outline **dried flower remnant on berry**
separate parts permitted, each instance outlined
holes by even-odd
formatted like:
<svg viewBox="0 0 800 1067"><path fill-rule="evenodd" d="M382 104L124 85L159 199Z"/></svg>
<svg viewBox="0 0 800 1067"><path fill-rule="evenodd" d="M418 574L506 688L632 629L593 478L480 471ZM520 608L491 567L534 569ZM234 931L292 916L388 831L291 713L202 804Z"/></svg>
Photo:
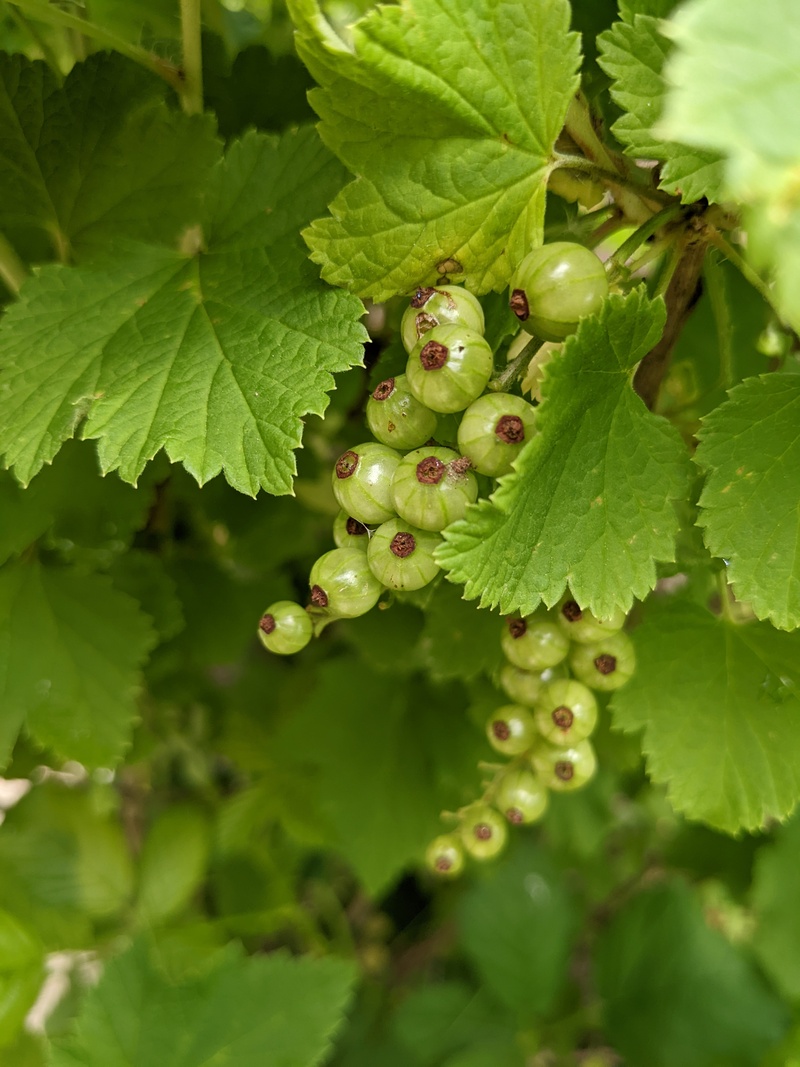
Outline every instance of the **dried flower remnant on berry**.
<svg viewBox="0 0 800 1067"><path fill-rule="evenodd" d="M504 415L498 421L495 428L495 434L502 442L510 444L517 444L525 440L525 430L523 422L518 416L512 415Z"/></svg>
<svg viewBox="0 0 800 1067"><path fill-rule="evenodd" d="M431 485L435 485L440 482L445 473L446 465L435 456L429 456L420 461L417 465L416 470L417 481L422 484Z"/></svg>
<svg viewBox="0 0 800 1067"><path fill-rule="evenodd" d="M570 622L577 622L582 618L583 612L575 600L569 600L564 603L562 607L562 615Z"/></svg>
<svg viewBox="0 0 800 1067"><path fill-rule="evenodd" d="M430 341L423 346L420 352L419 359L424 370L428 371L437 370L443 367L447 361L449 356L449 350L447 346L437 341Z"/></svg>
<svg viewBox="0 0 800 1067"><path fill-rule="evenodd" d="M571 727L574 721L574 716L570 708L562 705L553 710L551 717L555 725L560 729L566 731Z"/></svg>
<svg viewBox="0 0 800 1067"><path fill-rule="evenodd" d="M516 289L512 292L509 304L510 308L520 321L526 321L529 317L530 312L527 297L524 290Z"/></svg>
<svg viewBox="0 0 800 1067"><path fill-rule="evenodd" d="M514 639L519 639L527 632L527 624L524 619L516 618L508 618L507 623L509 632Z"/></svg>
<svg viewBox="0 0 800 1067"><path fill-rule="evenodd" d="M335 468L337 478L344 479L351 477L355 472L359 463L359 457L356 452L349 450L340 457L337 462Z"/></svg>
<svg viewBox="0 0 800 1067"><path fill-rule="evenodd" d="M398 558L406 558L412 554L416 548L416 540L411 532L404 531L396 533L390 544L390 551Z"/></svg>
<svg viewBox="0 0 800 1067"><path fill-rule="evenodd" d="M310 600L313 605L317 607L324 608L328 607L328 597L324 590L319 585L314 585L311 590Z"/></svg>
<svg viewBox="0 0 800 1067"><path fill-rule="evenodd" d="M616 656L605 653L597 657L594 661L596 669L603 675L608 675L612 673L616 670Z"/></svg>
<svg viewBox="0 0 800 1067"><path fill-rule="evenodd" d="M574 775L574 766L572 762L567 760L563 760L555 763L554 770L556 777L563 781L570 781Z"/></svg>
<svg viewBox="0 0 800 1067"><path fill-rule="evenodd" d="M264 614L260 620L259 625L260 630L267 634L273 633L276 627L276 623L273 615L269 614Z"/></svg>
<svg viewBox="0 0 800 1067"><path fill-rule="evenodd" d="M372 394L373 399L377 401L384 401L390 397L394 391L395 387L395 378L393 377L384 380L378 384Z"/></svg>

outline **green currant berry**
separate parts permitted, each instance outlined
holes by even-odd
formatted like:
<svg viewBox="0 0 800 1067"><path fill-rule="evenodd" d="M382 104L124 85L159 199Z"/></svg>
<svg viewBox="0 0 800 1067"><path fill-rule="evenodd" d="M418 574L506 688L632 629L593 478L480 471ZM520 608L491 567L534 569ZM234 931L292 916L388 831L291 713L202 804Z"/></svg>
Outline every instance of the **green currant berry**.
<svg viewBox="0 0 800 1067"><path fill-rule="evenodd" d="M366 403L366 420L373 435L382 443L400 449L413 449L422 445L435 435L437 423L437 415L416 399L409 389L406 376L402 375L380 382Z"/></svg>
<svg viewBox="0 0 800 1067"><path fill-rule="evenodd" d="M395 510L406 521L424 530L438 531L465 515L468 505L477 499L478 488L476 478L469 470L469 462L452 450L438 447L416 449L403 457L395 472L392 484L392 498Z"/></svg>
<svg viewBox="0 0 800 1067"><path fill-rule="evenodd" d="M332 617L352 618L365 614L376 604L382 590L381 584L370 569L366 554L358 548L340 548L325 553L315 563L310 572L311 604Z"/></svg>
<svg viewBox="0 0 800 1067"><path fill-rule="evenodd" d="M491 347L479 333L457 325L435 327L423 336L409 356L406 372L409 388L419 401L435 412L450 413L461 411L482 394L493 371L493 357Z"/></svg>
<svg viewBox="0 0 800 1067"><path fill-rule="evenodd" d="M480 473L494 477L499 477L511 471L513 462L535 431L535 409L523 399L506 393L490 393L474 401L464 413L458 432L458 451L471 460L472 466Z"/></svg>
<svg viewBox="0 0 800 1067"><path fill-rule="evenodd" d="M439 535L416 527L400 519L391 519L376 529L370 541L367 554L369 565L376 578L385 586L393 589L412 591L427 585L439 571L440 567L434 560L434 552L443 539Z"/></svg>
<svg viewBox="0 0 800 1067"><path fill-rule="evenodd" d="M539 671L549 667L554 667L565 659L569 650L569 641L554 622L544 620L508 618L502 637L502 648L507 659L514 665L526 670Z"/></svg>
<svg viewBox="0 0 800 1067"><path fill-rule="evenodd" d="M597 703L591 690L581 683L570 679L555 681L545 687L537 704L534 717L538 730L550 743L561 746L569 746L588 737L594 730L597 720Z"/></svg>
<svg viewBox="0 0 800 1067"><path fill-rule="evenodd" d="M512 279L510 306L528 332L548 341L559 341L576 331L580 318L597 313L608 294L608 281L603 264L593 252L581 245L569 242L557 242L536 248L524 258Z"/></svg>
<svg viewBox="0 0 800 1067"><path fill-rule="evenodd" d="M418 288L411 300L411 304L404 313L401 323L401 338L406 351L410 353L424 334L436 327L449 324L462 325L478 333L484 333L484 316L482 306L475 296L463 287L447 285L437 287Z"/></svg>
<svg viewBox="0 0 800 1067"><path fill-rule="evenodd" d="M265 648L274 653L285 655L293 654L302 650L310 641L313 631L311 618L301 605L288 601L278 601L268 607L259 622L258 635Z"/></svg>
<svg viewBox="0 0 800 1067"><path fill-rule="evenodd" d="M455 834L446 834L437 837L431 842L426 851L425 857L428 868L439 876L447 878L455 878L462 872L464 865L464 851L460 838Z"/></svg>
<svg viewBox="0 0 800 1067"><path fill-rule="evenodd" d="M632 677L635 669L635 651L630 639L623 631L608 636L594 643L574 646L570 659L570 665L577 678L591 688L600 691L611 691L620 688Z"/></svg>
<svg viewBox="0 0 800 1067"><path fill-rule="evenodd" d="M547 808L549 799L548 790L531 770L525 767L519 768L514 767L505 772L501 778L494 796L494 802L499 811L503 813L509 822L516 824L530 824L541 818Z"/></svg>
<svg viewBox="0 0 800 1067"><path fill-rule="evenodd" d="M580 643L591 643L602 640L608 635L621 630L626 618L624 611L617 610L612 617L606 620L599 619L587 610L581 609L575 600L568 596L561 601L558 607L556 617L559 625L570 640Z"/></svg>
<svg viewBox="0 0 800 1067"><path fill-rule="evenodd" d="M532 707L536 704L544 684L541 677L540 673L523 670L510 663L505 663L500 672L499 680L501 688L514 703Z"/></svg>
<svg viewBox="0 0 800 1067"><path fill-rule="evenodd" d="M391 496L392 479L401 458L399 453L384 445L370 442L358 446L343 453L336 462L332 475L333 491L339 505L348 515L365 524L386 522L394 513Z"/></svg>
<svg viewBox="0 0 800 1067"><path fill-rule="evenodd" d="M583 740L567 747L554 746L544 742L535 749L531 758L533 768L540 777L545 786L555 791L571 791L579 788L588 782L595 774L597 763L594 750L589 740Z"/></svg>
<svg viewBox="0 0 800 1067"><path fill-rule="evenodd" d="M464 848L470 856L478 860L487 860L499 854L505 845L507 838L507 829L505 821L496 810L486 804L475 804L466 812L460 827L460 833Z"/></svg>
<svg viewBox="0 0 800 1067"><path fill-rule="evenodd" d="M487 722L486 731L489 742L496 751L508 756L518 755L530 749L537 738L537 733L534 719L529 709L519 704L509 704L501 707L494 711Z"/></svg>
<svg viewBox="0 0 800 1067"><path fill-rule="evenodd" d="M340 511L333 524L333 538L337 548L359 548L366 552L369 542L371 532L368 527L343 511Z"/></svg>

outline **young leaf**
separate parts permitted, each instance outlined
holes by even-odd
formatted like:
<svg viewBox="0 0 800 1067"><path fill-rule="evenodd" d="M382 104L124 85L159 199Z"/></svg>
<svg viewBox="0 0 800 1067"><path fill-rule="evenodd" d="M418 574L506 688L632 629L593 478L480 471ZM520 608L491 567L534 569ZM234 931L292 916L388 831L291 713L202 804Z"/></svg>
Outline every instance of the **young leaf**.
<svg viewBox="0 0 800 1067"><path fill-rule="evenodd" d="M314 223L305 234L314 260L322 265L325 280L380 300L445 275L457 275L478 292L501 288L530 247L541 242L547 174L552 148L577 85L578 37L568 31L570 12L568 0L531 0L525 4L479 0L418 0L398 6L383 6L352 27L353 51L334 35L315 0L290 0L299 53L322 88L310 97L321 118L322 139L358 177L330 204L331 215Z"/></svg>
<svg viewBox="0 0 800 1067"><path fill-rule="evenodd" d="M759 618L771 620L775 626L789 630L800 625L800 555L797 550L800 532L800 380L795 375L770 375L749 379L732 390L727 401L708 415L698 436L701 442L694 457L708 475L700 500L701 511L697 524L705 528L705 540L710 551L728 562L728 579L739 598L749 603Z"/></svg>
<svg viewBox="0 0 800 1067"><path fill-rule="evenodd" d="M169 807L157 817L145 836L140 859L139 883L137 909L139 921L148 925L158 925L184 909L205 875L211 844L211 833L208 819L199 807L184 804Z"/></svg>
<svg viewBox="0 0 800 1067"><path fill-rule="evenodd" d="M31 564L7 565L0 572L0 766L5 765L22 726L41 744L53 749L60 755L94 766L114 765L127 747L136 713L135 699L139 682L138 669L155 639L148 621L131 598L113 588L107 578Z"/></svg>
<svg viewBox="0 0 800 1067"><path fill-rule="evenodd" d="M278 1067L314 1067L324 1058L348 1001L354 973L349 963L334 959L293 959L282 953L248 960L235 945L228 946L216 967L202 977L171 985L151 962L145 941L139 941L107 966L99 985L87 995L71 1035L53 1043L52 1067L202 1067L214 1063L227 1063L242 1067L263 1067L266 1058Z"/></svg>
<svg viewBox="0 0 800 1067"><path fill-rule="evenodd" d="M579 603L601 617L609 617L617 607L628 611L635 597L643 598L656 583L656 561L672 561L679 524L673 502L686 494L689 464L677 432L665 420L648 412L631 387L634 368L659 339L664 323L663 303L650 301L639 288L625 298L612 296L598 317L586 319L566 343L562 355L548 364L537 433L516 462L516 472L503 478L492 499L470 507L466 517L448 528L437 556L453 581L466 583L466 597L480 597L482 607L499 605L502 612L531 613L542 600L549 606L558 601L568 584Z"/></svg>
<svg viewBox="0 0 800 1067"><path fill-rule="evenodd" d="M24 287L22 297L4 316L0 337L6 394L0 447L19 479L27 483L81 424L84 438L97 438L102 471L117 469L124 480L135 483L148 461L162 448L203 483L223 470L233 488L254 496L260 487L277 494L290 492L295 466L292 450L300 444L303 414L324 412L334 373L359 362L365 333L359 321L364 309L357 299L319 284L297 232L303 220L326 204L341 180L341 170L310 129L281 140L252 133L232 146L209 180L202 233L185 253L147 246L128 247L104 263L82 268L46 267Z"/></svg>
<svg viewBox="0 0 800 1067"><path fill-rule="evenodd" d="M667 785L669 800L679 812L730 833L759 830L769 818L785 818L800 798L800 700L796 691L800 681L800 635L789 635L763 623L733 625L694 605L681 603L651 604L645 622L633 632L638 667L632 679L616 693L611 704L616 724L626 731L644 730L642 745L652 780Z"/></svg>
<svg viewBox="0 0 800 1067"><path fill-rule="evenodd" d="M684 203L691 203L703 197L713 201L719 199L723 174L721 158L718 153L703 151L665 140L657 130L667 86L661 71L670 46L659 30L659 19L643 15L635 15L630 22L618 22L598 38L600 49L599 65L612 79L610 90L613 99L626 113L614 123L613 132L626 147L627 153L637 158L655 159L665 162L661 172L660 188L680 196Z"/></svg>

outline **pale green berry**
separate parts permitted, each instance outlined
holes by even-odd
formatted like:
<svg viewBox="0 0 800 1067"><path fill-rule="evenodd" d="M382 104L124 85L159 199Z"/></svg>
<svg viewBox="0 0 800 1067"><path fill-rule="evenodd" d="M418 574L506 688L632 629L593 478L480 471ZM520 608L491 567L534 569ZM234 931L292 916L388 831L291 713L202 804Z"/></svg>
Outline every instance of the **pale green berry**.
<svg viewBox="0 0 800 1067"><path fill-rule="evenodd" d="M452 450L438 447L416 449L403 457L395 472L392 485L392 499L395 510L406 521L424 530L438 531L465 515L468 506L477 499L478 487L475 477L468 468L469 463Z"/></svg>
<svg viewBox="0 0 800 1067"><path fill-rule="evenodd" d="M526 767L512 767L502 775L494 795L494 802L499 811L503 813L509 822L516 824L530 824L541 818L547 808L549 799L548 790L534 773Z"/></svg>
<svg viewBox="0 0 800 1067"><path fill-rule="evenodd" d="M596 725L598 712L596 700L591 690L580 682L571 679L555 681L544 687L537 704L534 716L537 728L544 738L553 744L563 746L569 746L588 737L593 731Z"/></svg>
<svg viewBox="0 0 800 1067"><path fill-rule="evenodd" d="M528 708L518 704L509 704L499 708L491 714L486 725L486 731L489 742L495 750L507 756L518 755L528 750L534 743L537 738L537 731L533 716Z"/></svg>
<svg viewBox="0 0 800 1067"><path fill-rule="evenodd" d="M462 843L458 835L454 834L445 834L437 837L431 842L426 851L425 858L428 868L438 876L446 878L455 878L461 873L464 867L464 851Z"/></svg>
<svg viewBox="0 0 800 1067"><path fill-rule="evenodd" d="M409 356L406 372L409 387L416 398L434 412L451 413L463 410L483 393L493 371L493 354L490 346L480 334L463 326L449 325L434 328L423 336Z"/></svg>
<svg viewBox="0 0 800 1067"><path fill-rule="evenodd" d="M508 837L506 822L495 809L485 804L475 804L466 811L460 827L460 834L463 845L468 854L478 860L487 860L499 854L505 846Z"/></svg>
<svg viewBox="0 0 800 1067"><path fill-rule="evenodd" d="M371 531L368 527L343 511L340 511L333 524L333 538L337 548L358 548L366 552L369 543Z"/></svg>
<svg viewBox="0 0 800 1067"><path fill-rule="evenodd" d="M311 602L314 607L332 617L352 618L365 614L377 603L383 587L370 569L366 553L356 548L337 548L322 555L314 564L310 572Z"/></svg>
<svg viewBox="0 0 800 1067"><path fill-rule="evenodd" d="M365 524L385 522L394 515L391 486L393 477L401 458L399 453L383 444L368 442L347 451L339 457L332 473L333 492L339 505L348 515Z"/></svg>
<svg viewBox="0 0 800 1067"><path fill-rule="evenodd" d="M465 411L458 432L458 448L461 454L469 458L474 469L483 474L494 477L499 477L510 472L514 461L535 431L535 409L524 399L505 393L490 393L474 401Z"/></svg>
<svg viewBox="0 0 800 1067"><path fill-rule="evenodd" d="M515 703L532 707L536 704L544 684L539 672L527 671L517 667L510 663L505 663L500 672L500 685L509 698Z"/></svg>
<svg viewBox="0 0 800 1067"><path fill-rule="evenodd" d="M530 617L526 619L508 617L501 641L504 654L511 663L525 670L538 671L555 666L565 659L569 650L569 641L554 622Z"/></svg>
<svg viewBox="0 0 800 1067"><path fill-rule="evenodd" d="M583 740L566 747L552 745L544 741L534 749L531 759L533 768L545 786L554 791L571 791L579 788L588 782L595 774L597 765L596 756L590 741Z"/></svg>
<svg viewBox="0 0 800 1067"><path fill-rule="evenodd" d="M414 397L409 388L405 374L379 382L366 404L366 419L372 434L383 444L402 450L418 448L436 435L437 415Z"/></svg>
<svg viewBox="0 0 800 1067"><path fill-rule="evenodd" d="M307 612L301 605L288 601L280 601L274 603L267 608L259 622L258 635L265 648L274 653L288 655L301 651L310 641L313 631L312 621Z"/></svg>
<svg viewBox="0 0 800 1067"><path fill-rule="evenodd" d="M441 569L434 559L434 552L443 539L438 534L415 527L401 519L395 518L379 526L370 539L367 554L369 565L376 578L385 586L393 589L411 591L425 587Z"/></svg>
<svg viewBox="0 0 800 1067"><path fill-rule="evenodd" d="M484 314L480 302L472 293L460 286L444 285L436 287L422 287L417 290L411 300L410 306L404 312L401 323L401 338L406 351L410 353L423 335L435 327L450 324L462 325L481 334L484 329Z"/></svg>
<svg viewBox="0 0 800 1067"><path fill-rule="evenodd" d="M525 330L547 341L559 341L574 333L581 318L598 312L609 293L608 279L603 264L593 251L573 242L555 242L535 249L524 258L512 279L510 305Z"/></svg>
<svg viewBox="0 0 800 1067"><path fill-rule="evenodd" d="M623 631L610 635L594 643L574 646L570 659L570 664L576 677L590 688L601 691L611 691L620 688L631 678L635 670L636 660L634 648L630 639Z"/></svg>
<svg viewBox="0 0 800 1067"><path fill-rule="evenodd" d="M599 619L586 609L582 609L571 596L566 596L558 605L556 616L559 625L570 640L580 643L592 643L603 639L609 634L620 631L625 623L626 614L618 608L609 619Z"/></svg>

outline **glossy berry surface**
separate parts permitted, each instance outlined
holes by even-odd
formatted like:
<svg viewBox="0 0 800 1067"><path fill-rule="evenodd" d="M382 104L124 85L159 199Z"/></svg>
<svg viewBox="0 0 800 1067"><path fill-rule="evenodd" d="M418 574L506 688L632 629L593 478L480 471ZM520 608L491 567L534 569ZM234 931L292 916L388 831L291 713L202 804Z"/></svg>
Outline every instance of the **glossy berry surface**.
<svg viewBox="0 0 800 1067"><path fill-rule="evenodd" d="M333 525L333 539L337 548L358 548L366 551L370 538L370 531L368 527L343 511L340 511Z"/></svg>
<svg viewBox="0 0 800 1067"><path fill-rule="evenodd" d="M560 341L576 331L580 318L598 312L608 293L608 282L603 264L593 252L581 245L569 242L556 242L536 248L524 258L511 281L510 305L525 330L547 341Z"/></svg>
<svg viewBox="0 0 800 1067"><path fill-rule="evenodd" d="M464 867L464 849L459 836L455 834L445 834L434 839L427 848L425 856L426 864L431 871L440 877L449 878L455 878L461 873Z"/></svg>
<svg viewBox="0 0 800 1067"><path fill-rule="evenodd" d="M556 610L556 619L563 632L573 641L580 643L591 643L602 640L610 634L615 633L621 630L626 618L625 613L619 610L610 618L606 620L597 619L590 611L581 608L575 600L570 597L566 597L561 601Z"/></svg>
<svg viewBox="0 0 800 1067"><path fill-rule="evenodd" d="M269 606L264 613L259 623L258 634L262 644L271 652L283 655L289 655L301 651L310 641L313 631L312 620L304 608L299 604L289 601L278 601Z"/></svg>
<svg viewBox="0 0 800 1067"><path fill-rule="evenodd" d="M481 334L484 329L484 314L480 302L472 293L460 286L443 285L436 287L420 287L415 293L401 320L401 336L406 352L410 353L424 334L436 327L450 324L461 325Z"/></svg>
<svg viewBox="0 0 800 1067"><path fill-rule="evenodd" d="M501 641L504 654L512 664L525 670L538 671L555 666L565 659L569 650L569 642L556 623L531 617L527 619L511 618L506 619Z"/></svg>
<svg viewBox="0 0 800 1067"><path fill-rule="evenodd" d="M514 824L530 824L541 818L547 808L549 799L548 790L537 776L528 767L514 767L504 773L499 782L494 797L495 805L508 821Z"/></svg>
<svg viewBox="0 0 800 1067"><path fill-rule="evenodd" d="M370 442L358 446L343 453L336 462L332 474L333 491L340 508L350 516L365 524L385 522L394 515L391 486L393 477L401 458L400 454L386 445Z"/></svg>
<svg viewBox="0 0 800 1067"><path fill-rule="evenodd" d="M403 457L395 472L392 485L392 499L394 508L404 520L424 530L438 531L465 515L468 505L477 499L478 487L475 477L468 469L468 463L453 450L437 447L416 449Z"/></svg>
<svg viewBox="0 0 800 1067"><path fill-rule="evenodd" d="M460 834L463 845L468 854L478 860L487 860L499 854L505 846L508 834L506 821L494 808L484 804L475 804L467 811L460 827Z"/></svg>
<svg viewBox="0 0 800 1067"><path fill-rule="evenodd" d="M458 431L458 448L461 454L470 459L474 468L480 473L494 477L499 477L511 471L513 462L535 431L535 409L523 399L506 393L492 393L476 399L464 412Z"/></svg>
<svg viewBox="0 0 800 1067"><path fill-rule="evenodd" d="M620 688L632 677L635 669L635 651L629 637L623 631L609 636L598 642L574 646L570 659L570 664L576 677L590 688L601 691L611 691Z"/></svg>
<svg viewBox="0 0 800 1067"><path fill-rule="evenodd" d="M534 716L537 728L541 735L552 744L563 746L569 746L588 737L596 727L598 713L596 700L591 690L580 682L570 679L555 681L544 687L537 705Z"/></svg>
<svg viewBox="0 0 800 1067"><path fill-rule="evenodd" d="M418 448L435 435L437 423L437 415L423 404L411 393L405 374L380 382L373 391L366 404L366 419L371 432L383 444L404 450Z"/></svg>
<svg viewBox="0 0 800 1067"><path fill-rule="evenodd" d="M412 351L407 362L406 375L411 391L420 402L435 412L451 413L463 410L483 393L493 371L493 355L490 346L479 333L457 325L435 327L423 336Z"/></svg>
<svg viewBox="0 0 800 1067"><path fill-rule="evenodd" d="M486 730L488 740L495 750L507 756L518 755L528 750L534 743L538 736L533 715L529 709L519 704L509 704L501 707L494 711L487 721Z"/></svg>
<svg viewBox="0 0 800 1067"><path fill-rule="evenodd" d="M382 591L382 586L370 569L366 553L357 548L338 548L324 554L315 563L310 571L311 605L332 617L352 618L365 614L375 605Z"/></svg>
<svg viewBox="0 0 800 1067"><path fill-rule="evenodd" d="M367 555L369 565L376 578L385 586L393 589L410 591L422 588L430 582L441 569L434 559L434 552L442 540L438 534L418 528L396 517L381 525L374 533L369 544Z"/></svg>
<svg viewBox="0 0 800 1067"><path fill-rule="evenodd" d="M597 766L596 756L592 745L587 739L566 747L560 747L544 742L534 750L531 764L545 786L554 791L562 792L575 790L586 784L594 776Z"/></svg>
<svg viewBox="0 0 800 1067"><path fill-rule="evenodd" d="M544 684L539 672L527 671L517 667L510 663L505 663L501 670L499 678L500 686L512 702L530 707L534 706L541 693Z"/></svg>

